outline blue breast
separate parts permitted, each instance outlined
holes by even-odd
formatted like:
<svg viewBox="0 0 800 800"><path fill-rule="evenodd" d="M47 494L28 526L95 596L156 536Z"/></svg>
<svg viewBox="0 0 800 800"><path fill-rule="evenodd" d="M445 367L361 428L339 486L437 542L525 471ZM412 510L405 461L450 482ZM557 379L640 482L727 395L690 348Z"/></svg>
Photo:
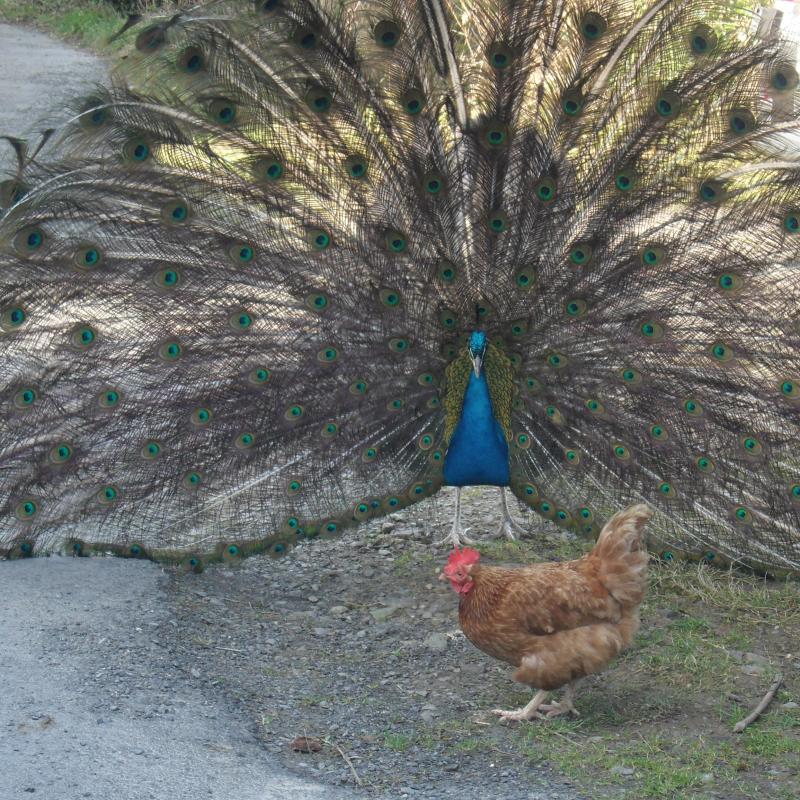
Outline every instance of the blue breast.
<svg viewBox="0 0 800 800"><path fill-rule="evenodd" d="M469 385L466 390L461 418L452 437L445 457L444 478L446 484L454 486L479 485L483 484L505 486L510 483L508 456L508 447L503 430L493 415L488 385L484 373L477 377L471 371Z"/></svg>

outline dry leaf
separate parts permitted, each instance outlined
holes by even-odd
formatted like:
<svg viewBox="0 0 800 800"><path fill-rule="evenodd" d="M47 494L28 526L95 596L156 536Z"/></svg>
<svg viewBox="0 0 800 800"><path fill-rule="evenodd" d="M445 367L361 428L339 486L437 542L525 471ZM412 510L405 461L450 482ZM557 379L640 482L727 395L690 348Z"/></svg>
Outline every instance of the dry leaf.
<svg viewBox="0 0 800 800"><path fill-rule="evenodd" d="M298 736L292 741L291 746L293 750L306 753L318 752L322 750L322 744L319 740L305 736Z"/></svg>

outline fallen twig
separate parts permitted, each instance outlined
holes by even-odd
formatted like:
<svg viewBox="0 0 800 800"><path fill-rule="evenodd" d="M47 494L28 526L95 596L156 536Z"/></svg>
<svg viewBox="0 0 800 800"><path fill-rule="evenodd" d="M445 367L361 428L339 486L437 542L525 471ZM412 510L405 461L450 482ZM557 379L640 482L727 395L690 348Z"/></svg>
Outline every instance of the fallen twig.
<svg viewBox="0 0 800 800"><path fill-rule="evenodd" d="M741 733L762 714L774 697L778 689L782 683L782 675L778 674L767 692L753 711L746 717L735 725L733 729L733 733Z"/></svg>
<svg viewBox="0 0 800 800"><path fill-rule="evenodd" d="M329 739L323 739L324 743L334 747L336 749L347 764L350 769L357 786L362 786L363 784L351 760L339 745Z"/></svg>

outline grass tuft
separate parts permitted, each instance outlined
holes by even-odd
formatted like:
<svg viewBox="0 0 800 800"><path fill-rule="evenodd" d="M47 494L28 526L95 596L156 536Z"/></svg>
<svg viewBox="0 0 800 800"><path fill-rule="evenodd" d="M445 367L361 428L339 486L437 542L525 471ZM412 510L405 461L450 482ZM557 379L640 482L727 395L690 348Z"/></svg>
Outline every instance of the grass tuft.
<svg viewBox="0 0 800 800"><path fill-rule="evenodd" d="M0 0L0 20L11 23L32 25L44 31L83 47L96 50L102 50L108 48L108 39L122 27L125 17L114 10L110 5L99 0L16 0ZM111 45L111 49L118 49L122 43L117 41Z"/></svg>

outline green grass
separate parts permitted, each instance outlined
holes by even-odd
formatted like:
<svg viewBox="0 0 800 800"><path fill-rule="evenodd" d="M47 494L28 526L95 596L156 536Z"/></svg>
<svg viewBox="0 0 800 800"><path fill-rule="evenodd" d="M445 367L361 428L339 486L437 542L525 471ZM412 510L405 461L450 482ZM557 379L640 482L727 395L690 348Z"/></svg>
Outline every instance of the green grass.
<svg viewBox="0 0 800 800"><path fill-rule="evenodd" d="M401 733L385 732L384 735L384 743L387 748L399 752L405 752L411 745L413 740L412 737Z"/></svg>
<svg viewBox="0 0 800 800"><path fill-rule="evenodd" d="M107 48L108 39L121 28L125 20L124 16L117 13L109 4L94 0L0 0L0 21L32 25L46 32L84 47L98 50ZM121 45L118 39L111 47Z"/></svg>

